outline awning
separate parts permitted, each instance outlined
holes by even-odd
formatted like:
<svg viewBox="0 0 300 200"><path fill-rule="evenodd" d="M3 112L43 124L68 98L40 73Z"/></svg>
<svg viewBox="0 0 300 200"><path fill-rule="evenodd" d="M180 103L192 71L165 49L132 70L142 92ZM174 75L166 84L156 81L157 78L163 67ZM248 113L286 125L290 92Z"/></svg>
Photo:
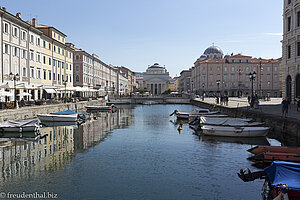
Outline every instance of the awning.
<svg viewBox="0 0 300 200"><path fill-rule="evenodd" d="M43 89L49 94L57 93L58 92L54 89Z"/></svg>

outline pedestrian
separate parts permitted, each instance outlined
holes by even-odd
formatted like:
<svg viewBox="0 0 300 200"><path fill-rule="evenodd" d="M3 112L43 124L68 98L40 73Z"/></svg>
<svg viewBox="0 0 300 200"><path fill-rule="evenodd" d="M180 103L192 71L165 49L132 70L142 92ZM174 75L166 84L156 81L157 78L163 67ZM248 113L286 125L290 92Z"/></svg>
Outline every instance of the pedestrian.
<svg viewBox="0 0 300 200"><path fill-rule="evenodd" d="M228 106L229 98L227 94L225 97L226 106Z"/></svg>
<svg viewBox="0 0 300 200"><path fill-rule="evenodd" d="M282 117L285 117L286 118L288 114L289 105L290 103L288 99L288 97L287 97L284 99L283 100L281 104L282 106Z"/></svg>
<svg viewBox="0 0 300 200"><path fill-rule="evenodd" d="M297 102L297 111L300 111L300 97L298 97Z"/></svg>
<svg viewBox="0 0 300 200"><path fill-rule="evenodd" d="M248 101L249 105L251 101L251 98L249 94L248 96Z"/></svg>

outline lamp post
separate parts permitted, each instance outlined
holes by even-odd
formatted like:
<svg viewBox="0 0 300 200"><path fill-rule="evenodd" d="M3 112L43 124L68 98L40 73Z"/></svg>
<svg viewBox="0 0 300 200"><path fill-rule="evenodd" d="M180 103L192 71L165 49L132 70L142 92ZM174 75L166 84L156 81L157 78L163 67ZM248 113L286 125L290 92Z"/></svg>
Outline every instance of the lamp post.
<svg viewBox="0 0 300 200"><path fill-rule="evenodd" d="M240 79L242 70L240 69L238 69L238 76L239 74L238 79L238 98L240 98L240 92L241 80Z"/></svg>
<svg viewBox="0 0 300 200"><path fill-rule="evenodd" d="M249 76L249 78L252 83L252 87L251 88L252 92L250 104L252 108L254 105L254 92L253 87L254 81L256 77L256 73L255 70L252 74L250 71Z"/></svg>
<svg viewBox="0 0 300 200"><path fill-rule="evenodd" d="M202 101L204 101L204 91L205 83L202 83Z"/></svg>
<svg viewBox="0 0 300 200"><path fill-rule="evenodd" d="M19 74L18 73L14 74L11 72L9 75L10 78L12 78L10 79L14 81L14 107L15 109L17 105L16 94L16 80L17 82L20 78Z"/></svg>
<svg viewBox="0 0 300 200"><path fill-rule="evenodd" d="M219 88L220 84L220 80L217 80L216 83L218 87L218 89L217 93L220 93Z"/></svg>
<svg viewBox="0 0 300 200"><path fill-rule="evenodd" d="M67 81L63 81L63 83L65 87L64 99L65 103L67 102L66 91L66 89Z"/></svg>
<svg viewBox="0 0 300 200"><path fill-rule="evenodd" d="M260 56L259 61L260 74L259 87L260 93L260 97L262 97L262 90L261 83L262 69L262 61L260 60L262 60Z"/></svg>

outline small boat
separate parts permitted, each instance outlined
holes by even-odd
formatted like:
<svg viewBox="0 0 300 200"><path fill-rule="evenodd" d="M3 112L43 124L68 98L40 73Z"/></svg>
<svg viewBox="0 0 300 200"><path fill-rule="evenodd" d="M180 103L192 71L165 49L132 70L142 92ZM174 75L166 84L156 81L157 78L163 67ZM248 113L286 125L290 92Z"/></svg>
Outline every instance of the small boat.
<svg viewBox="0 0 300 200"><path fill-rule="evenodd" d="M40 126L40 121L37 119L33 119L31 120L13 121L7 121L5 122L0 125L0 130L3 132L35 132L39 130Z"/></svg>
<svg viewBox="0 0 300 200"><path fill-rule="evenodd" d="M235 143L242 144L259 145L270 145L270 144L266 138L267 137L224 137L220 136L218 137L212 136L200 135L199 138L201 141L215 143L221 142L224 143Z"/></svg>
<svg viewBox="0 0 300 200"><path fill-rule="evenodd" d="M174 110L174 112L169 115L171 116L175 114L175 116L179 119L187 119L203 115L214 115L219 113L218 111L214 111L212 112L208 110L210 109L202 109L196 108L191 112L179 112L178 110Z"/></svg>
<svg viewBox="0 0 300 200"><path fill-rule="evenodd" d="M109 106L85 106L85 108L89 111L95 110L96 111L110 111L114 109L116 109L116 108L113 104Z"/></svg>
<svg viewBox="0 0 300 200"><path fill-rule="evenodd" d="M245 182L249 182L253 181L257 179L265 179L262 193L263 195L263 199L288 199L293 200L300 199L300 164L298 163L279 161L274 161L271 165L267 167L262 171L252 172L248 169L247 170L243 169L240 170L240 173L238 173L239 178Z"/></svg>
<svg viewBox="0 0 300 200"><path fill-rule="evenodd" d="M207 125L222 126L239 127L247 127L260 126L264 125L264 123L256 122L252 122L251 123L252 119L238 118L213 118L202 116L200 118L200 124L203 125Z"/></svg>
<svg viewBox="0 0 300 200"><path fill-rule="evenodd" d="M300 148L298 147L291 147L275 146L256 146L254 147L247 150L247 151L251 153L256 155L262 153L266 152L281 153L285 153L300 154Z"/></svg>
<svg viewBox="0 0 300 200"><path fill-rule="evenodd" d="M266 136L269 131L270 128L268 127L246 127L240 126L236 127L224 126L217 126L207 125L203 125L201 128L203 136L204 135L217 136L236 137L259 137Z"/></svg>
<svg viewBox="0 0 300 200"><path fill-rule="evenodd" d="M55 122L74 122L80 119L84 119L85 118L83 114L82 113L78 113L74 111L70 110L64 110L66 111L55 112L57 113L43 114L38 114L37 116L42 122L46 121Z"/></svg>
<svg viewBox="0 0 300 200"><path fill-rule="evenodd" d="M255 162L264 163L270 163L276 160L292 162L300 162L300 154L288 153L281 153L267 152L263 152L265 153L261 153L248 158L248 160Z"/></svg>

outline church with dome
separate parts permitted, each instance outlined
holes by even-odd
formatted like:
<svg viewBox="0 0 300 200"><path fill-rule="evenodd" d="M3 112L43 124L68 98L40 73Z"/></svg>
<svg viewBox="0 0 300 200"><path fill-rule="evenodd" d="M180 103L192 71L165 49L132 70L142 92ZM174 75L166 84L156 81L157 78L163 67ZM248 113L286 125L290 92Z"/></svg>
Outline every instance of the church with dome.
<svg viewBox="0 0 300 200"><path fill-rule="evenodd" d="M149 90L152 95L159 95L163 93L165 91L169 89L169 73L166 69L166 68L162 66L157 63L155 63L151 66L149 66L147 70L143 74L143 79L144 79L143 84L144 88L147 88L148 92Z"/></svg>
<svg viewBox="0 0 300 200"><path fill-rule="evenodd" d="M204 52L203 55L201 55L199 59L214 58L223 58L223 51L218 47L213 45L213 46L208 47Z"/></svg>

